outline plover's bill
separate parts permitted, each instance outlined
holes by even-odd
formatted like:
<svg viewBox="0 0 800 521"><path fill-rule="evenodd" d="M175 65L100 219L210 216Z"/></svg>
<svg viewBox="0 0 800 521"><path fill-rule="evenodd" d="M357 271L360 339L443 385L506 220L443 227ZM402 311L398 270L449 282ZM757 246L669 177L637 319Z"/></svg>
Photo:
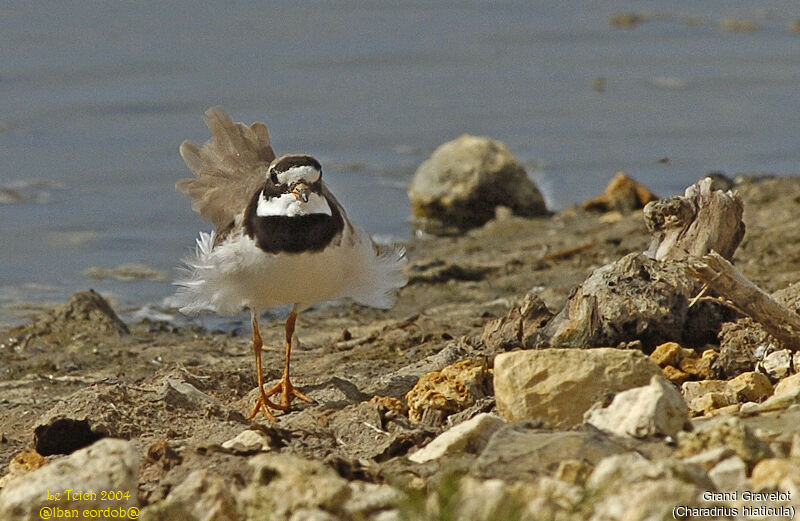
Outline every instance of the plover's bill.
<svg viewBox="0 0 800 521"><path fill-rule="evenodd" d="M260 121L249 126L233 122L221 107L207 110L205 119L213 137L200 147L187 140L180 145L181 156L196 177L179 181L176 190L192 199L192 207L216 227L212 233L200 233L194 258L186 260L190 276L178 282L177 300L183 313L192 313L208 308L224 314L235 314L248 307L251 314L257 377L260 395L250 417L254 417L260 409L270 419L275 419L269 409L286 410L293 396L309 401L307 397L293 387L289 375L290 352L297 314L314 303L348 297L363 305L387 309L393 304L395 290L405 285L408 280L401 267L406 263L403 248L383 248L375 244L367 234L350 222L344 210L322 181L322 168L317 160L307 155L286 155L275 158L267 127ZM262 308L293 305L285 326L286 357L282 380L269 391L264 391L261 361L262 343L257 320ZM280 404L273 403L268 397L281 393Z"/></svg>

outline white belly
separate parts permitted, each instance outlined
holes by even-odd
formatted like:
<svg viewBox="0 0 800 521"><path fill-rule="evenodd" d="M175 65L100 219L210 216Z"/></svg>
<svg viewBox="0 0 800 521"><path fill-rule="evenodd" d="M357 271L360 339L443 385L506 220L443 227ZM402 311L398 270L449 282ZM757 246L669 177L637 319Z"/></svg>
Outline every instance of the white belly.
<svg viewBox="0 0 800 521"><path fill-rule="evenodd" d="M354 276L353 267L362 263L360 250L340 246L325 249L319 252L268 254L259 249L251 239L245 238L229 252L219 252L228 259L223 262L221 272L227 274L219 278L220 285L227 287L226 296L238 308L244 306L257 308L296 304L301 308L307 307L317 302L339 298L346 296L348 284ZM239 269L230 265L236 263L233 259L242 259ZM217 307L228 308L228 302L219 302ZM224 253L234 253L230 257Z"/></svg>
<svg viewBox="0 0 800 521"><path fill-rule="evenodd" d="M269 254L263 251L248 236L239 236L226 241L212 249L213 237L201 233L196 258L188 263L193 270L191 278L178 283L182 288L177 295L182 311L190 313L209 308L228 314L237 313L245 307L256 309L295 304L301 309L322 301L349 297L363 304L381 308L390 307L393 301L393 289L404 286L407 279L401 268L405 262L402 249L391 249L377 254L369 237L362 231L354 228L355 235L345 233L339 245L328 247L318 252Z"/></svg>

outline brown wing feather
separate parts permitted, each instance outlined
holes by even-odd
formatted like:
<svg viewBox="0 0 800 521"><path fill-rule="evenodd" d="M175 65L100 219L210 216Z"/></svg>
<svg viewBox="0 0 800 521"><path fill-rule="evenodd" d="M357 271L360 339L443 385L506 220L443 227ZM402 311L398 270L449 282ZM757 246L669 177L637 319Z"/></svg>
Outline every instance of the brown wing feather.
<svg viewBox="0 0 800 521"><path fill-rule="evenodd" d="M275 157L270 141L268 129L263 123L257 122L249 126L241 123L234 123L221 107L214 107L207 110L204 119L211 132L211 138L200 147L191 141L184 141L180 147L180 153L186 164L196 177L181 180L176 183L177 191L191 198L193 209L212 222L218 230L228 228L247 205L254 192L264 183L268 166Z"/></svg>

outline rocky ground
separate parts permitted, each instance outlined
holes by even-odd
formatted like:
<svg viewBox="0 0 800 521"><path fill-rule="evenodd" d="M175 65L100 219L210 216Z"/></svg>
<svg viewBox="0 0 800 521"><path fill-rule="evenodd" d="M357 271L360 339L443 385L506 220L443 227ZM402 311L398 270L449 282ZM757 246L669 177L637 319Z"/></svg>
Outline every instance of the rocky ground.
<svg viewBox="0 0 800 521"><path fill-rule="evenodd" d="M125 325L96 293L82 293L32 323L0 334L0 519L40 519L42 507L69 509L140 509L144 520L251 520L548 519L643 520L677 516L726 519L760 513L775 520L800 505L800 359L753 323L729 310L717 339L666 338L656 346L633 335L602 349L519 349L564 307L573 291L595 270L648 247L650 240L641 211L597 213L573 207L547 217L521 218L500 207L493 220L460 236L419 238L409 245L409 281L393 310L379 311L348 304L324 306L303 313L298 320L299 345L292 354L294 382L317 403L297 403L274 423L260 416L246 420L256 397L253 355L248 330L227 334L151 321ZM792 284L800 279L800 178L743 179L735 188L743 197L746 234L733 259L744 275L794 310L800 303ZM262 323L268 377L275 381L283 364L282 320ZM46 493L68 489L112 492L113 498L48 499Z"/></svg>

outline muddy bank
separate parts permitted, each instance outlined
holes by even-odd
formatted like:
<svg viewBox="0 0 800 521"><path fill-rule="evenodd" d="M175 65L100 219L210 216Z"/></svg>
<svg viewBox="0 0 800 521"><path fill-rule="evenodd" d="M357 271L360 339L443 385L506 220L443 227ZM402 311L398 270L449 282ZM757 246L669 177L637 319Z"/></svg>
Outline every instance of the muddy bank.
<svg viewBox="0 0 800 521"><path fill-rule="evenodd" d="M510 507L524 520L531 505L564 520L611 514L632 487L653 500L648 511L624 508L628 519L648 519L668 503L704 506L701 493L730 487L796 490L800 485L792 466L800 455L797 396L775 400L776 388L798 371L791 356L785 371L772 373L762 367L742 367L740 373L762 374L764 379L732 384L735 375L706 374L697 369L705 352L720 352L725 342L677 347L657 360L641 342L619 351L638 351L654 369L637 369L628 388L645 388L652 374L663 372L686 403L687 422L654 423L646 436L610 433L582 421L582 413L550 422L562 404L536 418L510 423L499 418L494 398L494 355L505 349L487 345L482 336L487 323L505 316L531 292L554 314L562 309L571 293L596 269L648 247L650 240L641 211L594 213L573 207L548 217L521 218L499 209L494 220L459 237L423 238L409 244L409 281L393 310L379 311L348 304L319 307L301 314L297 324L301 346L292 353L294 382L317 403L297 403L275 423L245 419L254 401L254 367L248 332L225 334L149 321L125 325L92 293L80 295L30 324L0 333L0 470L7 492L33 467L46 467L102 437L129 440L129 445L97 448L95 459L113 461L134 474L136 498L128 500L154 519L208 519L192 508L206 500L228 516L213 519L260 519L265 509L295 519L394 519L445 516L448 507L464 519L490 519ZM735 186L743 198L746 233L732 260L755 283L771 293L800 280L800 230L794 222L800 206L800 178L755 179ZM282 366L282 320L262 323L268 379L276 379ZM413 456L447 430L450 435L434 455ZM600 406L610 406L623 387L592 395ZM554 387L539 393L563 396L566 375L553 374ZM469 518L469 498L485 498ZM681 381L669 377L667 366L686 375ZM750 330L733 318L727 329ZM439 500L435 508L423 498L435 492ZM598 365L608 365L600 350Z"/></svg>

